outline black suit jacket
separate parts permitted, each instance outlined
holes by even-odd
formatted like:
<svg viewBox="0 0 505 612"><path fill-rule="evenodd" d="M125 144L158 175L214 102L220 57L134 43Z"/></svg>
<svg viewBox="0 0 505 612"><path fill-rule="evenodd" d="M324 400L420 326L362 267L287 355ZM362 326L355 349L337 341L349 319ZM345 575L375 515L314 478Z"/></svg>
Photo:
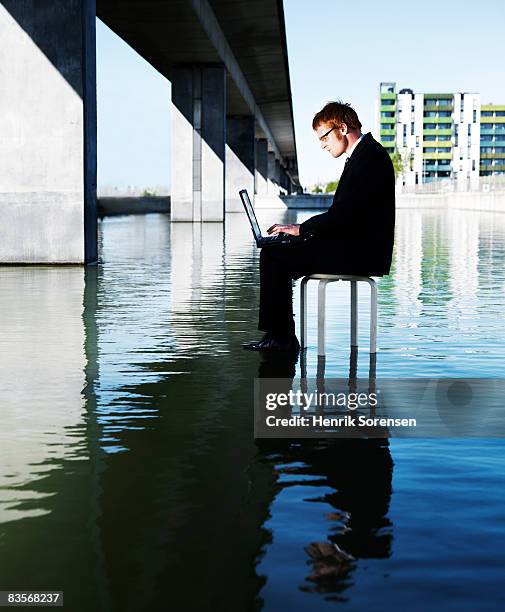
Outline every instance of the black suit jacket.
<svg viewBox="0 0 505 612"><path fill-rule="evenodd" d="M381 275L388 274L390 270L394 240L395 208L395 179L392 161L384 148L368 132L359 142L345 166L330 208L324 213L314 216L300 225L300 236L312 236L319 242L325 242L330 258L333 252L337 258L341 259L344 253L351 273L358 273L366 275Z"/></svg>

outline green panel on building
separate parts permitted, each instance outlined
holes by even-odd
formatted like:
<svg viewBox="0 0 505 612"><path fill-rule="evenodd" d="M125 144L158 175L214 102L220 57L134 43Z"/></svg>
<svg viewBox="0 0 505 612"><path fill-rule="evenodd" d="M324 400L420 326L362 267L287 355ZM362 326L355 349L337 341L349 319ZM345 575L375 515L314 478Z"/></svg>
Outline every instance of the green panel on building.
<svg viewBox="0 0 505 612"><path fill-rule="evenodd" d="M453 129L441 129L437 130L431 129L423 129L423 136L451 136L455 133Z"/></svg>
<svg viewBox="0 0 505 612"><path fill-rule="evenodd" d="M449 99L453 100L455 95L447 93L446 94L442 93L424 93L423 95L425 100L428 99Z"/></svg>

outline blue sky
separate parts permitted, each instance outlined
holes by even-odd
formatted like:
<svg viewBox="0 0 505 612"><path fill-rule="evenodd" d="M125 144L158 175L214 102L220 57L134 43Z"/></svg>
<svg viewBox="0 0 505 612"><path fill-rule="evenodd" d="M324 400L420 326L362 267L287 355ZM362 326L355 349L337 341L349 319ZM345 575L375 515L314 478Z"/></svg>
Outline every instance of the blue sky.
<svg viewBox="0 0 505 612"><path fill-rule="evenodd" d="M319 148L311 129L312 116L328 100L341 99L352 103L360 116L365 132L373 129L375 100L380 81L395 81L399 88L409 87L416 91L478 91L483 102L505 103L505 71L503 67L502 41L505 30L505 2L501 0L482 0L477 3L461 0L410 2L393 0L383 3L361 0L346 3L333 0L284 0L300 179L303 185L332 180L339 172L341 162L333 160ZM98 20L97 31L98 144L98 185L151 187L157 185L169 185L170 143L170 84Z"/></svg>

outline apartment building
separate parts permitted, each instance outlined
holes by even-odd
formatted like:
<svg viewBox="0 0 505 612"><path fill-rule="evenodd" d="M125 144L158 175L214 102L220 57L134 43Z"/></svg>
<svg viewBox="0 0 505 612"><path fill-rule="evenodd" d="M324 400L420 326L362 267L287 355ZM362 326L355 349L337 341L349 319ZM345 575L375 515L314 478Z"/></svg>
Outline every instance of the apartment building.
<svg viewBox="0 0 505 612"><path fill-rule="evenodd" d="M481 105L480 114L481 127L480 132L480 176L487 176L501 174L505 172L505 105Z"/></svg>
<svg viewBox="0 0 505 612"><path fill-rule="evenodd" d="M380 141L392 155L396 151L402 160L403 172L397 179L404 185L410 186L443 178L452 178L461 183L462 187L477 180L479 175L481 110L479 93L416 93L407 88L396 91L396 83L380 83L379 99L377 115L377 130Z"/></svg>

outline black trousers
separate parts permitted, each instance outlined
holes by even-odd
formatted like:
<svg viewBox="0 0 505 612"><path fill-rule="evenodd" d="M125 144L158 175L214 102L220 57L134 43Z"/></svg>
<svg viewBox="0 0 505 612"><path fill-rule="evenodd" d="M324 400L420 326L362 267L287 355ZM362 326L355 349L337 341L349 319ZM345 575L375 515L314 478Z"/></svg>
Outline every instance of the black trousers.
<svg viewBox="0 0 505 612"><path fill-rule="evenodd" d="M260 259L260 300L258 329L267 332L272 332L278 335L288 335L295 332L295 327L293 315L292 298L293 280L303 276L317 273L370 275L363 272L364 266L360 264L352 250L327 243L306 242L297 244L287 245L267 246L262 248Z"/></svg>

